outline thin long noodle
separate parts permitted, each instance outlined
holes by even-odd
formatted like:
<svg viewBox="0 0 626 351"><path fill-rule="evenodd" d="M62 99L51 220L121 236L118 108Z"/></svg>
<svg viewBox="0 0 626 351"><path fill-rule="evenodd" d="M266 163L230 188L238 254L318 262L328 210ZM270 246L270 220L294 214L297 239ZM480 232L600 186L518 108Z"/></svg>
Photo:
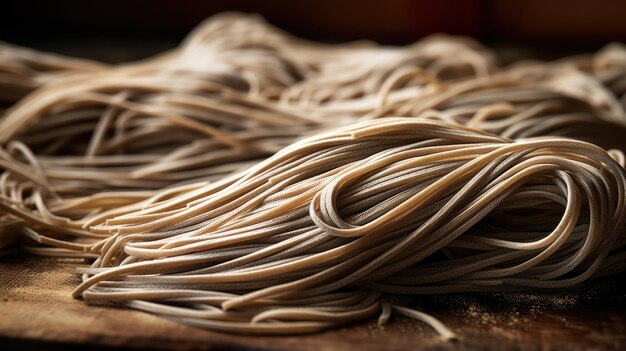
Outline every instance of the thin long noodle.
<svg viewBox="0 0 626 351"><path fill-rule="evenodd" d="M82 269L83 282L73 293L87 300L113 301L205 328L246 333L299 333L322 329L384 312L380 294L425 294L476 291L513 291L534 288L560 288L574 285L608 268L602 264L623 252L626 209L626 171L604 150L591 144L567 138L545 137L515 141L462 126L416 118L382 118L338 129L301 140L247 170L193 191L193 197L185 194L97 224L93 229L113 234L90 269ZM449 339L455 335L427 317L395 307L398 311L424 320Z"/></svg>
<svg viewBox="0 0 626 351"><path fill-rule="evenodd" d="M72 74L97 71L105 69L108 65L84 59L73 58L42 52L20 47L6 43L0 41L0 104L5 103L12 103L17 101L32 91L50 82Z"/></svg>
<svg viewBox="0 0 626 351"><path fill-rule="evenodd" d="M615 43L595 54L550 62L520 62L505 68L497 67L494 54L469 39L435 35L405 47L387 47L368 42L328 45L301 40L272 27L256 16L222 13L199 26L175 49L146 60L111 67L91 61L55 56L0 43L0 101L13 104L0 121L0 249L19 240L21 249L39 255L93 259L92 266L78 269L84 279L73 296L112 302L198 327L236 333L273 334L308 333L374 317L383 325L396 314L424 321L448 341L458 336L434 317L393 303L393 295L463 292L496 292L561 288L624 270L626 206L626 49Z"/></svg>
<svg viewBox="0 0 626 351"><path fill-rule="evenodd" d="M292 37L268 25L255 16L222 14L199 26L177 49L147 60L65 77L57 76L12 107L0 122L0 169L6 170L0 177L0 214L2 226L24 226L47 237L43 239L30 233L24 243L32 252L34 241L55 246L61 241L73 241L81 246L66 245L62 249L72 256L78 255L73 249L94 243L108 234L88 232L89 225L103 216L110 216L126 208L139 209L137 202L155 195L155 190L168 188L172 196L178 191L187 191L185 183L202 181L213 182L271 155L300 137L318 130L353 122L361 112L316 114L300 103L305 100L292 101L294 96L311 95L311 101L320 100L313 96L332 95L334 101L375 96L386 77L407 67L419 67L439 79L458 79L486 73L494 67L489 53L467 40L444 37L426 39L408 48L381 47L370 43L355 43L336 46L313 43ZM9 65L22 66L22 62L14 59L13 50L6 53ZM356 59L368 62L377 57L366 71L354 64ZM334 77L339 69L347 78L321 82L327 77ZM346 94L338 92L356 81L354 93ZM82 67L68 59L62 67ZM409 89L417 91L424 88L421 83ZM15 49L26 57L36 54ZM465 58L450 60L451 53ZM57 257L62 251L56 249L50 253ZM3 235L9 244L15 238ZM362 82L361 74L372 79ZM52 56L44 61L62 60Z"/></svg>

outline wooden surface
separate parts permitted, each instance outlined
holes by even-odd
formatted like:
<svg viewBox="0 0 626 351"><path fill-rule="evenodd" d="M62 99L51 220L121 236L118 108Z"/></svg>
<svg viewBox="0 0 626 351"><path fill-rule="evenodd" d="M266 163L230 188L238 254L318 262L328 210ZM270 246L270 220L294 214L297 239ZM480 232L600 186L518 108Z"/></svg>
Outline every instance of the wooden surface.
<svg viewBox="0 0 626 351"><path fill-rule="evenodd" d="M625 276L591 281L580 287L556 293L537 293L484 295L476 294L434 296L406 299L408 305L433 314L441 319L463 338L457 342L443 342L427 327L416 321L395 317L382 329L371 321L317 334L293 337L257 337L223 334L187 327L145 313L108 306L91 306L82 301L71 298L70 292L80 279L71 271L81 262L57 260L17 254L0 258L0 350L56 350L64 350L87 347L97 350L115 348L133 349L220 350L500 350L626 350L626 289L621 286Z"/></svg>

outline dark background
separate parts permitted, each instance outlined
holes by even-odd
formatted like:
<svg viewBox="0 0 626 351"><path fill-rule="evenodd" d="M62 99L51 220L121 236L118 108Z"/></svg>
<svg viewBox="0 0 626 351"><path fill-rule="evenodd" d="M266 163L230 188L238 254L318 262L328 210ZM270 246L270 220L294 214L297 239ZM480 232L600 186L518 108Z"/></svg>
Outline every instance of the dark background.
<svg viewBox="0 0 626 351"><path fill-rule="evenodd" d="M442 32L472 36L488 45L513 54L521 50L536 58L552 58L569 54L596 50L610 41L626 42L626 1L614 0L583 1L579 0L442 0L424 1L397 0L377 1L370 0L262 1L158 0L60 1L42 1L22 0L0 2L0 40L45 50L49 50L71 55L92 57L111 62L127 61L150 55L174 46L194 27L205 18L222 11L236 11L260 13L272 23L292 33L306 38L330 42L369 38L385 44L407 44L431 33Z"/></svg>

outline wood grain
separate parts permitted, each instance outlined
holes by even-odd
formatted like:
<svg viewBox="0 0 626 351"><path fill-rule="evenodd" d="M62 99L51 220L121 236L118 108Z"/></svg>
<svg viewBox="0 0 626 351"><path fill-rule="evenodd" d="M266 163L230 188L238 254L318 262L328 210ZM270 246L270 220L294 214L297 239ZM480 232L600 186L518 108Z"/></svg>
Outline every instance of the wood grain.
<svg viewBox="0 0 626 351"><path fill-rule="evenodd" d="M81 261L59 260L17 254L0 259L0 349L66 350L75 348L108 349L241 350L519 350L613 350L626 349L626 289L621 286L625 275L589 282L577 288L559 292L518 294L459 294L413 298L405 298L407 304L437 316L463 337L459 342L449 343L442 341L427 327L416 321L395 317L385 328L379 328L373 320L318 334L293 337L252 337L211 332L181 325L145 313L108 306L91 306L80 300L71 299L70 292L80 279L72 271Z"/></svg>

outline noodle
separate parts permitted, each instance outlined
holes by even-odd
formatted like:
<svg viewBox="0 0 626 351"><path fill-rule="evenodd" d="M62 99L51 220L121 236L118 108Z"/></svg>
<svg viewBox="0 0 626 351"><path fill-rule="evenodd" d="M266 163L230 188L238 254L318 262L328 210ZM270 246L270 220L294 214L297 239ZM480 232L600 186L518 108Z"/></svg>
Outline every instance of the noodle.
<svg viewBox="0 0 626 351"><path fill-rule="evenodd" d="M191 181L215 181L271 155L300 137L321 129L353 122L360 112L315 114L290 99L296 90L302 94L336 94L348 84L342 81L320 83L339 69L358 80L364 70L354 64L356 58L380 56L397 58L391 61L381 60L366 70L379 78L358 88L358 96L374 95L387 75L404 66L421 67L435 75L439 71L455 79L473 75L471 65L463 59L457 63L448 58L448 53L466 53L477 71L485 75L492 65L490 56L474 44L446 37L427 39L408 49L380 47L364 43L333 46L306 42L276 30L254 16L224 14L211 19L194 31L177 49L147 60L53 80L14 105L0 122L0 168L7 170L0 177L0 210L8 214L0 217L3 226L21 225L47 236L48 245L59 247L60 241L75 241L79 246L67 246L49 251L54 257L61 254L76 255L75 249L82 250L107 234L89 232L89 223L127 206L138 209L136 203L154 195L156 190L167 188L172 192ZM25 240L25 249L46 255L46 249L32 247L33 241ZM66 67L78 66L68 61Z"/></svg>
<svg viewBox="0 0 626 351"><path fill-rule="evenodd" d="M105 69L107 66L103 64L83 59L65 57L48 53L44 53L0 42L0 103L11 103L17 101L35 89L47 83L71 74L97 71Z"/></svg>
<svg viewBox="0 0 626 351"><path fill-rule="evenodd" d="M425 294L474 291L513 291L531 288L559 288L574 285L607 268L602 264L613 259L624 245L623 228L625 214L626 176L623 168L600 148L584 142L561 138L537 138L516 142L472 129L416 118L383 118L328 132L295 143L248 170L182 196L151 204L142 210L108 220L95 228L112 233L91 269L83 269L84 281L73 293L86 299L113 301L209 329L251 333L306 333L381 313L381 294Z"/></svg>
<svg viewBox="0 0 626 351"><path fill-rule="evenodd" d="M0 233L0 249L20 240L21 249L38 255L92 259L91 267L78 268L83 280L73 294L86 300L109 301L198 327L228 332L263 334L307 333L377 316L382 325L395 313L423 321L448 340L458 336L432 316L396 304L395 295L558 289L623 270L625 255L626 138L626 49L613 44L595 54L552 62L523 62L504 68L497 67L494 53L467 39L435 35L406 47L386 47L367 42L327 45L301 40L272 27L256 16L221 14L200 25L176 49L142 61L112 66L0 45L0 100L13 103L0 120Z"/></svg>

